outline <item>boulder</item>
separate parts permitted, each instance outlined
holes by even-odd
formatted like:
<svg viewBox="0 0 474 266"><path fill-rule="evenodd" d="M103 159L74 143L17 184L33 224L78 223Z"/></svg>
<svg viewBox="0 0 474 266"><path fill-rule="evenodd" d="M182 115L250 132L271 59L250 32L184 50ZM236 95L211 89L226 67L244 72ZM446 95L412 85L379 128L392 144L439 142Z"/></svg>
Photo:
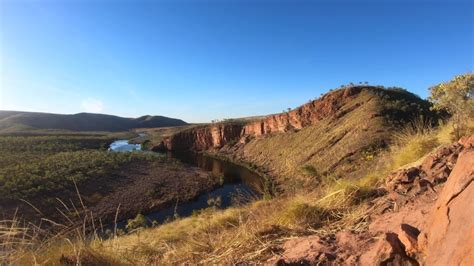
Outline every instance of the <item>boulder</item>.
<svg viewBox="0 0 474 266"><path fill-rule="evenodd" d="M326 264L332 261L336 258L328 244L322 239L318 236L308 236L310 237L298 238L292 239L285 242L282 247L285 251L280 257L270 262L272 265L275 260L277 265L289 265Z"/></svg>
<svg viewBox="0 0 474 266"><path fill-rule="evenodd" d="M474 138L466 138L447 146L442 147L427 156L420 165L408 167L410 168L401 169L389 175L386 180L386 187L390 193L392 191L401 195L412 196L419 194L436 185L445 182L450 174L458 158L460 152L466 147L472 144Z"/></svg>
<svg viewBox="0 0 474 266"><path fill-rule="evenodd" d="M418 246L418 237L420 233L419 229L410 225L406 224L401 224L400 229L398 232L398 237L400 241L404 246L406 254L411 257L416 257L417 252L419 251Z"/></svg>
<svg viewBox="0 0 474 266"><path fill-rule="evenodd" d="M438 198L425 226L421 244L426 260L426 265L474 265L474 176L474 148L470 148L465 150L460 154L456 164Z"/></svg>
<svg viewBox="0 0 474 266"><path fill-rule="evenodd" d="M403 243L399 240L398 235L392 232L387 232L379 239L377 243L360 257L360 264L363 265L417 265L416 261L407 256Z"/></svg>

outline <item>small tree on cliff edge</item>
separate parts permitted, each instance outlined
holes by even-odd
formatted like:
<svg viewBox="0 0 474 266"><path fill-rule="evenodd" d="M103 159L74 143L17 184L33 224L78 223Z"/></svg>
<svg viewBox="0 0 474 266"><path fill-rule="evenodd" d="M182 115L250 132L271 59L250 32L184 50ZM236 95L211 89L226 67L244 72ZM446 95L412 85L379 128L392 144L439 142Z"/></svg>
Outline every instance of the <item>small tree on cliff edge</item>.
<svg viewBox="0 0 474 266"><path fill-rule="evenodd" d="M452 115L452 120L456 139L460 138L464 129L465 129L468 120L474 116L474 73L468 73L456 76L451 81L439 84L430 88L431 95L429 99L433 104L434 109L441 110L445 110Z"/></svg>

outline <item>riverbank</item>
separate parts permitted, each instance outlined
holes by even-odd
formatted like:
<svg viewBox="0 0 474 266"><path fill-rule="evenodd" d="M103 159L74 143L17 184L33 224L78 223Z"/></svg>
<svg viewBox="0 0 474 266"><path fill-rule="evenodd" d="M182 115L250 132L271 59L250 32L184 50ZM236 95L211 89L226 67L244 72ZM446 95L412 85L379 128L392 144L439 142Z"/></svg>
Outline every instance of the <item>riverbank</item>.
<svg viewBox="0 0 474 266"><path fill-rule="evenodd" d="M131 152L110 152L106 150L115 135L99 134L85 135L79 136L59 135L51 136L5 136L0 139L1 144L4 138L10 145L0 145L3 153L9 161L0 167L0 218L8 220L14 217L37 224L46 219L57 224L70 224L74 217L82 213L89 212L100 219L102 224L135 217L137 213L147 213L195 199L200 195L210 191L221 185L221 179L204 170L181 163L176 160L151 153Z"/></svg>
<svg viewBox="0 0 474 266"><path fill-rule="evenodd" d="M93 214L109 223L113 222L117 214L117 220L123 220L132 218L139 214L148 214L186 202L193 200L201 195L209 192L221 185L220 178L198 168L186 165L176 160L165 158L161 158L150 162L136 164L122 170L115 175L112 180L105 182L108 187L106 190L101 189L100 196L100 200L90 208ZM96 182L89 186L98 185ZM114 185L109 185L111 181Z"/></svg>
<svg viewBox="0 0 474 266"><path fill-rule="evenodd" d="M178 203L186 202L195 199L200 195L211 191L222 184L219 178L198 168L185 165L176 160L157 157L149 161L136 161L125 165L96 178L87 180L77 185L77 192L73 184L69 188L32 197L25 201L21 199L0 199L2 214L5 219L11 218L18 209L17 215L30 222L38 222L42 219L49 219L59 224L67 223L70 218L75 219L76 213L70 211L77 207L79 213L91 212L95 217L100 217L102 224L112 224L115 219L122 220L133 218L139 213L146 214L172 206Z"/></svg>
<svg viewBox="0 0 474 266"><path fill-rule="evenodd" d="M64 224L79 224L84 222L76 218L89 214L92 221L99 216L97 223L102 227L119 222L121 227L139 214L145 214L149 224L161 223L177 216L188 216L195 212L211 207L226 208L232 205L236 199L241 203L251 198L258 199L264 190L260 176L250 169L229 161L190 152L178 155L136 151L140 149L140 144L131 144L126 140L116 140L112 142L108 137L95 145L104 149L63 153L68 146L52 151L50 156L39 165L23 164L25 181L35 173L39 180L51 179L58 187L48 186L34 194L34 184L25 187L16 186L9 190L10 196L4 194L0 199L1 215L8 220L15 215L28 222L39 223L45 219L52 222L53 226ZM72 179L61 179L60 172ZM107 152L104 147L106 143L111 145ZM48 173L53 173L60 171L51 178ZM15 149L22 150L21 143ZM38 173L34 172L37 168L42 170ZM18 196L11 193L18 191ZM141 133L140 138L146 137ZM6 174L9 168L5 168Z"/></svg>

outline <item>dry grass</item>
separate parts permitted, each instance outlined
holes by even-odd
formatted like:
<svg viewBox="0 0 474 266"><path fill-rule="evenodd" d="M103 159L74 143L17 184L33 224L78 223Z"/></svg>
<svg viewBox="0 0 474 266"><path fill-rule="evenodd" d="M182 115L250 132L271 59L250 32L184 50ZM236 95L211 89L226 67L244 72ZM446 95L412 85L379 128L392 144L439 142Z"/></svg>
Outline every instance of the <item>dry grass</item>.
<svg viewBox="0 0 474 266"><path fill-rule="evenodd" d="M280 177L280 183L284 184L286 190L292 190L291 186L304 187L307 180L329 175L360 177L364 175L373 163L373 156L377 154L377 147L385 140L391 136L383 130L386 126L382 117L371 117L371 114L380 112L380 105L376 96L364 91L360 96L340 109L341 116L337 119L325 119L312 126L306 127L298 131L276 134L262 138L255 138L245 145L240 152L242 159L264 167L271 170L273 174Z"/></svg>
<svg viewBox="0 0 474 266"><path fill-rule="evenodd" d="M90 248L91 243L99 241L103 241L99 234L105 232L100 218L94 216L93 214L84 204L75 181L74 183L78 199L81 205L77 208L74 204L69 205L57 198L57 210L63 218L61 222L52 220L45 217L37 224L27 222L15 214L12 219L0 221L0 259L1 265L36 265L40 264L55 265L60 265L69 264L80 265L89 261L97 262L101 265L113 264L114 260L104 257L100 252L96 252ZM26 202L38 212L42 214L32 203Z"/></svg>
<svg viewBox="0 0 474 266"><path fill-rule="evenodd" d="M343 179L330 175L321 176L317 187L301 188L293 195L285 195L269 200L258 200L252 203L223 210L208 209L190 217L175 220L157 227L139 230L127 235L103 239L83 229L97 223L90 213L84 212L76 216L81 219L81 227L69 227L45 241L39 238L37 232L15 222L3 222L0 226L2 248L0 253L5 261L14 264L34 264L39 263L58 264L63 254L71 261L101 265L153 265L190 263L203 264L228 264L241 262L260 263L278 252L277 247L288 238L308 234L329 234L345 229L360 231L366 230L370 211L369 203L377 194L377 188L382 185L387 174L399 166L416 161L436 146L444 143L447 130L444 126L436 130L418 122L413 127L402 130L396 137L396 143L391 149L371 160L371 167L362 178ZM69 210L70 215L77 211Z"/></svg>
<svg viewBox="0 0 474 266"><path fill-rule="evenodd" d="M412 163L421 158L440 144L434 129L430 127L428 122L420 120L417 120L395 134L395 143L391 149L393 159L391 169L397 169L407 164Z"/></svg>

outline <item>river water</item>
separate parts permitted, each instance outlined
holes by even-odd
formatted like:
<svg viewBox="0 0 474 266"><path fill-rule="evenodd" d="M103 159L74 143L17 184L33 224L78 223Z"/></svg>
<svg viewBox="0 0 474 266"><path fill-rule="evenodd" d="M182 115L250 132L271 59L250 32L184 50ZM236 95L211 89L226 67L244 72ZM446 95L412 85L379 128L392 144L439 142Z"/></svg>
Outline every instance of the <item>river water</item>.
<svg viewBox="0 0 474 266"><path fill-rule="evenodd" d="M161 223L176 216L183 217L190 216L194 212L210 207L211 199L217 199L218 204L212 206L222 208L226 208L238 203L244 203L260 197L263 182L260 176L246 168L236 164L211 157L196 153L188 152L183 152L179 153L173 152L166 153L159 153L163 156L176 159L186 164L191 165L212 173L215 176L223 178L223 185L208 193L201 194L196 200L182 203L178 202L172 207L149 214L145 215L149 220ZM122 152L131 151L137 151L141 150L140 144L131 144L126 140L117 140L111 144L109 150Z"/></svg>
<svg viewBox="0 0 474 266"><path fill-rule="evenodd" d="M111 151L120 152L126 152L137 151L141 150L141 144L129 144L129 141L127 140L117 140L110 144L109 150Z"/></svg>

